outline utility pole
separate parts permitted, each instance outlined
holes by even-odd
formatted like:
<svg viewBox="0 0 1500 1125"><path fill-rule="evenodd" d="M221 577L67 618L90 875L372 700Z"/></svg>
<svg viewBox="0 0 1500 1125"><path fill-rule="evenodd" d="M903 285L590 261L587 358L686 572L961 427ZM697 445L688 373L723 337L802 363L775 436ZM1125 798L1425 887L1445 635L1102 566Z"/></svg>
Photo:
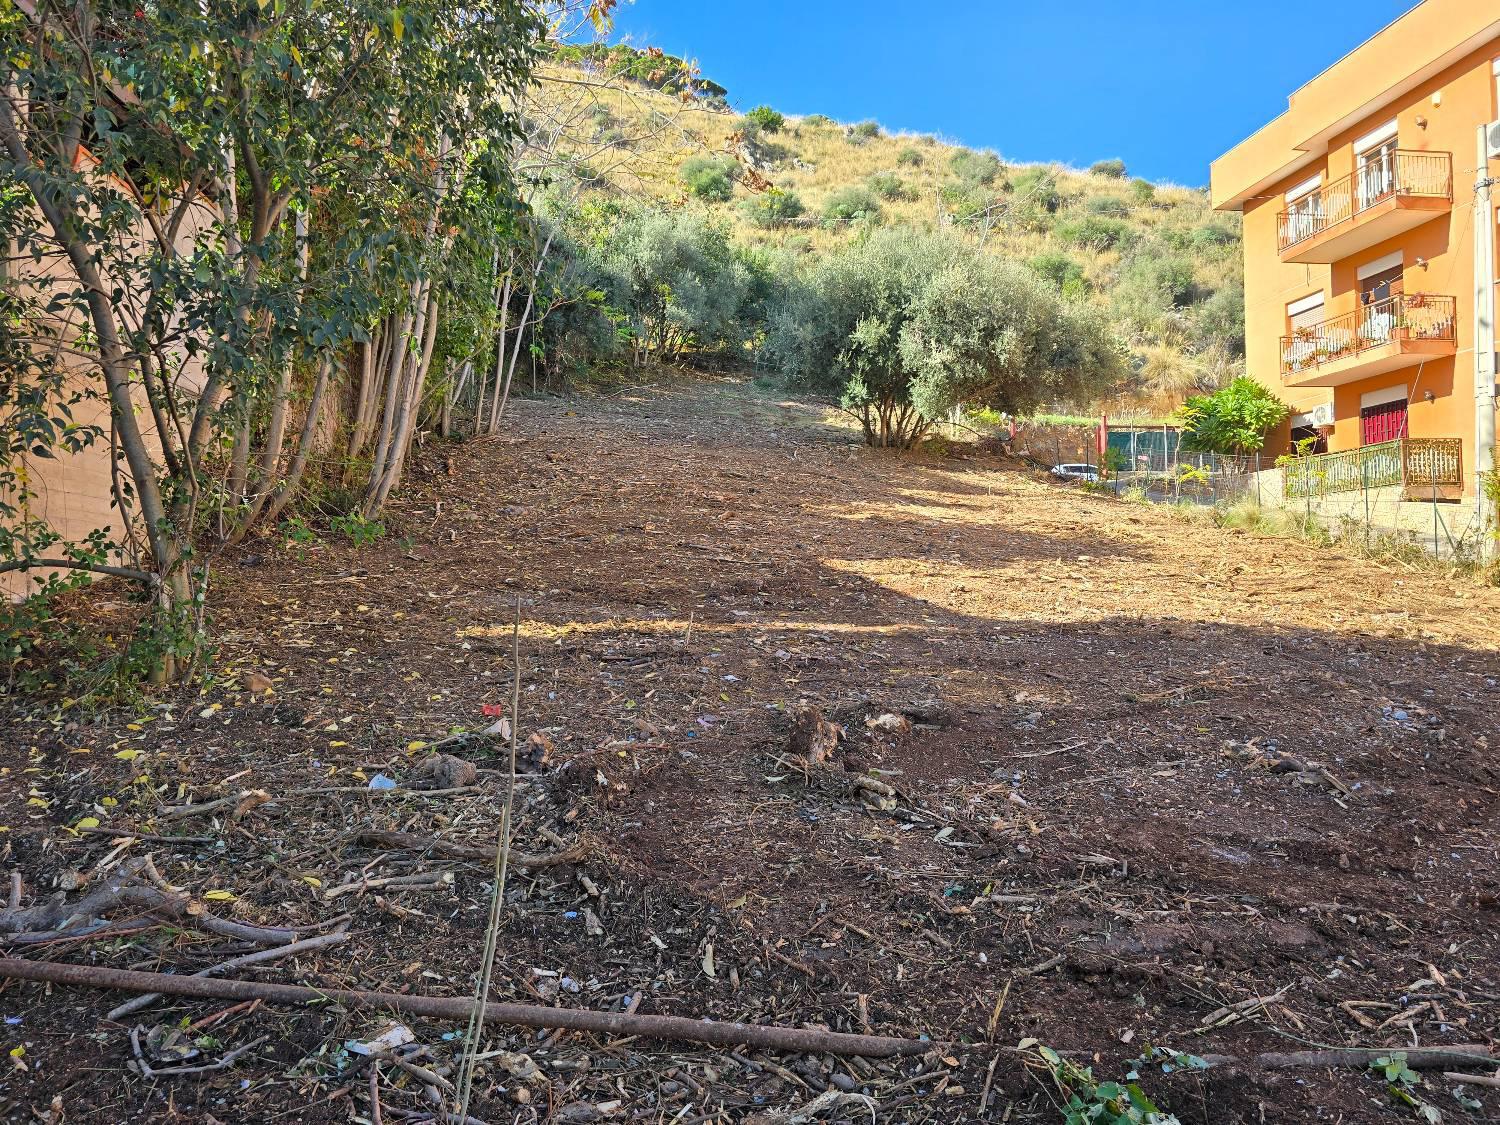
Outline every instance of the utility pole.
<svg viewBox="0 0 1500 1125"><path fill-rule="evenodd" d="M1475 315L1475 480L1477 489L1485 478L1482 474L1495 471L1496 296L1495 241L1496 228L1492 197L1493 181L1489 174L1489 125L1480 125L1478 132L1478 165L1475 196ZM1493 515L1481 490L1478 499L1481 558L1493 556Z"/></svg>

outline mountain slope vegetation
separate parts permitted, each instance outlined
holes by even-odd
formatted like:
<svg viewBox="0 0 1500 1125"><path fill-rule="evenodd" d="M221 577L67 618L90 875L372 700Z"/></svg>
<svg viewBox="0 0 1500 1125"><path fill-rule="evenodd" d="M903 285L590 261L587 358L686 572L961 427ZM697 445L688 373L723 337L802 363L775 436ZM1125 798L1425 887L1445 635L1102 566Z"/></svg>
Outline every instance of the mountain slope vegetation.
<svg viewBox="0 0 1500 1125"><path fill-rule="evenodd" d="M1106 314L1129 350L1128 374L1094 405L1152 412L1168 412L1190 394L1225 384L1243 367L1243 290L1238 216L1214 214L1203 190L1132 178L1121 161L1105 161L1086 171L1057 164L1014 164L996 153L957 145L932 135L891 134L874 122L842 124L820 115L791 117L766 106L735 114L720 95L693 94L693 79L638 81L615 49L609 71L571 57L547 67L539 100L586 123L559 146L563 161L582 183L582 197L604 206L653 208L702 216L726 231L734 243L780 260L814 260L865 238L878 226L955 230L997 255L1023 263L1073 301L1090 304Z"/></svg>

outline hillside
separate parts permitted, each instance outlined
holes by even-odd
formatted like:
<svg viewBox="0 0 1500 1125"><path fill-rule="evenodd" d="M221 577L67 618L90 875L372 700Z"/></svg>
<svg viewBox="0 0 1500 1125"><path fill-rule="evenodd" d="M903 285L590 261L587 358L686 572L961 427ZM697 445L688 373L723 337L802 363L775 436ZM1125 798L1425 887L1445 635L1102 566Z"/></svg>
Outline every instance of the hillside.
<svg viewBox="0 0 1500 1125"><path fill-rule="evenodd" d="M685 94L691 80L659 90L619 73L610 76L565 65L548 70L541 98L558 118L576 123L567 146L588 193L672 208L699 209L728 225L739 243L806 254L826 253L877 225L954 226L971 232L995 253L1027 262L1073 297L1106 306L1130 346L1137 378L1120 405L1156 412L1172 408L1188 390L1222 384L1241 366L1243 353L1242 271L1238 217L1213 213L1202 190L1135 179L1116 161L1088 172L1059 165L1013 164L994 152L971 150L930 135L890 134L874 122L845 125L822 116L786 117L762 107L745 116L730 111L722 97Z"/></svg>

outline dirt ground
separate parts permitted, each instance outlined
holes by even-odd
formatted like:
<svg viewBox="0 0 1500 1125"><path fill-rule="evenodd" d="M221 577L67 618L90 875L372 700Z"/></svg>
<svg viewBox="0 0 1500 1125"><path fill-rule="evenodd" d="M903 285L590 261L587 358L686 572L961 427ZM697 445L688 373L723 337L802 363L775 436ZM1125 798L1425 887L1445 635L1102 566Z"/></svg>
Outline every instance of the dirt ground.
<svg viewBox="0 0 1500 1125"><path fill-rule="evenodd" d="M1318 1047L1492 1044L1500 1030L1500 869L1497 858L1500 594L1462 581L1354 560L1299 543L1201 527L974 456L895 457L862 450L814 409L726 380L521 402L509 439L425 450L379 544L250 544L217 560L211 612L219 649L204 693L81 725L17 721L4 739L0 847L32 902L150 853L161 875L225 918L350 933L341 945L235 972L247 979L459 996L471 992L488 914L486 863L370 846L358 833L373 828L492 847L501 810L503 746L475 738L448 747L480 768L478 786L439 796L405 789L445 735L482 729L509 711L512 623L520 601L521 738L542 732L552 749L521 781L514 846L531 854L582 844L583 862L512 873L492 998L930 1038L944 1045L923 1058L868 1062L488 1028L482 1049L516 1052L483 1061L469 1114L482 1122L777 1122L829 1089L852 1092L817 1121L1061 1122L1054 1085L1014 1048L1030 1037L1114 1080L1155 1049L1240 1057ZM1 985L0 1119L18 1122L370 1122L369 1083L347 1048L389 1021L332 1006L241 1010L187 1034L201 1065L265 1035L226 1070L147 1080L133 1061L130 1027L177 1029L222 1012L227 1000L165 1000L119 1023L105 1018L124 994L12 982ZM1134 1066L1151 1098L1189 1123L1421 1121L1367 1070L1163 1067L1159 1059ZM105 930L14 949L22 957L187 973L251 947L125 911ZM1452 1121L1500 1121L1500 1093L1432 1072L1413 1094ZM808 771L786 755L796 709L807 704L845 728L829 769ZM383 1120L426 1120L432 1109L411 1073L381 1068ZM260 789L272 799L241 815L163 816L161 808ZM432 1069L452 1065L462 1026L407 1019ZM343 885L422 871L452 873L426 890ZM869 809L838 782L874 776L896 794Z"/></svg>

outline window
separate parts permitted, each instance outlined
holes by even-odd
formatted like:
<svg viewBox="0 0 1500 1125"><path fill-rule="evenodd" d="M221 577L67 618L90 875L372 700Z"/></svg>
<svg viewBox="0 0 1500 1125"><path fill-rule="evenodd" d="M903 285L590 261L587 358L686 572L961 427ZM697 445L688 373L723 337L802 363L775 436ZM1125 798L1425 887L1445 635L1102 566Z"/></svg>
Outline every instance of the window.
<svg viewBox="0 0 1500 1125"><path fill-rule="evenodd" d="M1397 122L1393 120L1354 142L1357 196L1359 209L1365 209L1394 194L1396 183Z"/></svg>
<svg viewBox="0 0 1500 1125"><path fill-rule="evenodd" d="M1319 347L1319 338L1324 318L1325 300L1322 291L1287 305L1288 338L1284 345L1283 358L1283 370L1298 371L1317 362Z"/></svg>
<svg viewBox="0 0 1500 1125"><path fill-rule="evenodd" d="M1323 225L1323 197L1321 192L1322 178L1321 173L1286 192L1286 228L1284 232L1284 244L1289 246L1305 239L1321 230Z"/></svg>
<svg viewBox="0 0 1500 1125"><path fill-rule="evenodd" d="M1384 301L1403 292L1404 267L1402 255L1399 251L1359 267L1357 271L1361 305L1368 306Z"/></svg>
<svg viewBox="0 0 1500 1125"><path fill-rule="evenodd" d="M1287 305L1287 315L1291 334L1296 335L1301 330L1312 330L1324 319L1325 296L1321 291L1310 296Z"/></svg>

